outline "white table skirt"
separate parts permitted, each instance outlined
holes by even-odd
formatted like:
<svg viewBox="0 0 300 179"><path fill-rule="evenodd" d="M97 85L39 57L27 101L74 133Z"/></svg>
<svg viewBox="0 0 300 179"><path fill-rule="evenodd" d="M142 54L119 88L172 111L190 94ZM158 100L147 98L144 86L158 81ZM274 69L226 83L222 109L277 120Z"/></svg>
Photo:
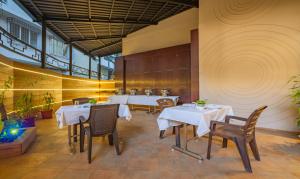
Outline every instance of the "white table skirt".
<svg viewBox="0 0 300 179"><path fill-rule="evenodd" d="M175 104L177 104L179 97L180 96L165 96L167 97L161 96L155 96L139 95L130 95L128 98L128 104L140 105L153 106L158 106L157 102L155 102L159 99L164 98L168 98L173 100Z"/></svg>
<svg viewBox="0 0 300 179"><path fill-rule="evenodd" d="M71 125L78 124L79 122L79 117L82 116L86 119L88 119L89 118L90 110L89 104L83 104L85 105L73 106L75 105L65 106L61 106L55 113L58 126L58 128L62 128L66 125ZM118 113L119 113L120 118L125 118L126 120L130 120L132 117L128 106L126 105L120 104ZM110 103L100 103L103 104L112 104Z"/></svg>
<svg viewBox="0 0 300 179"><path fill-rule="evenodd" d="M158 126L160 130L165 130L170 127L180 125L178 124L184 123L193 125L197 126L197 134L198 136L202 136L208 133L209 131L210 121L214 120L219 121L224 121L226 115L233 115L233 111L231 106L217 105L206 105L207 109L202 110L196 109L194 105L190 103L190 105L177 106L175 107L165 108L159 116L157 120Z"/></svg>

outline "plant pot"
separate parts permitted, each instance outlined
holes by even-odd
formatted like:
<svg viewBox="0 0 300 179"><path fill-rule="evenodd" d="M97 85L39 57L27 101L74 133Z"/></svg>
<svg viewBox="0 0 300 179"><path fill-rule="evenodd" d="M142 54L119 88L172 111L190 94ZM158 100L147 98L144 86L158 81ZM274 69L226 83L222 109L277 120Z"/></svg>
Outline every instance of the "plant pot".
<svg viewBox="0 0 300 179"><path fill-rule="evenodd" d="M45 111L41 111L42 119L50 119L54 116L52 115L53 111L52 108L51 110Z"/></svg>
<svg viewBox="0 0 300 179"><path fill-rule="evenodd" d="M21 128L35 127L35 118L33 117L28 117L30 118L23 119L21 123Z"/></svg>

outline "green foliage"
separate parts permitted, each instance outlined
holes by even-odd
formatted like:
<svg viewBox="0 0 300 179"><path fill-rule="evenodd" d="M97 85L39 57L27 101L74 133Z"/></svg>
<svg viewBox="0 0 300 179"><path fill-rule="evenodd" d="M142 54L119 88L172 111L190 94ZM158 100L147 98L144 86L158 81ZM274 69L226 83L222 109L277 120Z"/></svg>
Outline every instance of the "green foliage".
<svg viewBox="0 0 300 179"><path fill-rule="evenodd" d="M290 95L293 101L293 103L297 105L298 109L298 115L299 117L297 119L297 126L300 127L300 75L295 75L297 76L293 76L289 81L290 84L292 84L292 87L290 89L290 93L291 91Z"/></svg>
<svg viewBox="0 0 300 179"><path fill-rule="evenodd" d="M55 99L51 93L47 92L48 93L45 93L43 98L44 104L44 110L48 111L52 109L53 108L53 104Z"/></svg>
<svg viewBox="0 0 300 179"><path fill-rule="evenodd" d="M0 104L3 104L5 99L5 95L8 89L11 89L13 85L13 77L10 76L6 81L5 79L2 89L3 89L0 94Z"/></svg>
<svg viewBox="0 0 300 179"><path fill-rule="evenodd" d="M17 112L20 117L24 119L27 118L32 117L33 113L33 96L32 92L27 91L21 95L17 100L16 102L16 106ZM41 78L34 80L27 78L29 79L24 79L27 83L26 87L27 86L31 88L33 88L38 81L42 79L43 78Z"/></svg>
<svg viewBox="0 0 300 179"><path fill-rule="evenodd" d="M1 119L1 114L0 117L0 133L1 133L4 127L4 123Z"/></svg>
<svg viewBox="0 0 300 179"><path fill-rule="evenodd" d="M195 103L200 106L205 106L205 105L207 102L207 100L200 100L200 99L195 102Z"/></svg>
<svg viewBox="0 0 300 179"><path fill-rule="evenodd" d="M97 103L96 99L90 99L89 102L91 104L96 104Z"/></svg>
<svg viewBox="0 0 300 179"><path fill-rule="evenodd" d="M24 119L24 118L28 118L32 116L33 108L33 94L28 92L25 92L24 94L19 97L19 100L18 98L16 102L16 106L18 113L18 115Z"/></svg>

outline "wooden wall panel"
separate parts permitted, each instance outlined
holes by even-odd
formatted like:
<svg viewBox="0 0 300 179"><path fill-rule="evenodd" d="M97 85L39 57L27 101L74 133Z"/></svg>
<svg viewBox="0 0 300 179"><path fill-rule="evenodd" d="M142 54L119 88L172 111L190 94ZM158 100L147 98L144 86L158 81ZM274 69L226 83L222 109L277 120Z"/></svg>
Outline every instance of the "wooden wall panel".
<svg viewBox="0 0 300 179"><path fill-rule="evenodd" d="M199 99L199 61L199 46L198 29L196 29L191 31L191 100L193 101L197 101L195 100Z"/></svg>
<svg viewBox="0 0 300 179"><path fill-rule="evenodd" d="M38 91L27 91L33 93L33 105L36 106L43 104L43 97L47 92L51 93L54 97L56 102L57 101L62 101L62 92L61 90L62 86L62 82L61 78L60 78L50 76L42 75L30 72L22 71L14 69L14 89L35 89ZM14 62L14 67L30 70L35 72L48 73L46 74L57 75L58 77L62 77L61 76L49 70L42 69L19 63ZM13 99L14 103L15 108L16 106L17 101L26 91L14 91Z"/></svg>
<svg viewBox="0 0 300 179"><path fill-rule="evenodd" d="M11 111L16 110L15 106L18 98L28 89L32 89L34 106L38 106L43 104L43 97L46 92L52 93L55 98L56 106L55 104L55 109L62 105L62 100L63 101L67 101L63 105L71 104L70 100L74 98L83 97L94 97L99 101L103 101L107 100L107 96L114 94L115 85L114 81L101 81L101 83L97 80L92 80L75 77L65 76L50 70L44 69L30 65L16 62L12 61L1 55L0 56L0 86L2 86L5 80L11 75L14 79L13 83L14 87L11 91L7 92L5 104L7 111Z"/></svg>
<svg viewBox="0 0 300 179"><path fill-rule="evenodd" d="M154 93L158 95L160 94L160 89L166 88L170 89L172 95L176 95L181 96L181 102L191 102L190 97L191 92L190 79L190 72L191 66L190 61L191 57L190 50L190 44L181 45L147 52L146 52L125 56L123 58L126 62L126 88L128 94L130 89L134 88L138 88L138 94L144 94L144 90L147 88L151 88L154 89Z"/></svg>
<svg viewBox="0 0 300 179"><path fill-rule="evenodd" d="M82 79L77 77L72 77L72 79L77 79L81 81L74 80L64 79L63 78L62 83L63 94L62 97L63 101L67 101L75 98L88 97L92 97L98 100L99 100L97 96L99 96L100 91L99 90L99 84L97 80L89 80L87 79L83 81L80 80ZM71 102L66 102L63 104L71 104ZM69 90L67 89L75 89L73 90Z"/></svg>
<svg viewBox="0 0 300 179"><path fill-rule="evenodd" d="M6 61L2 58L4 57L0 55L0 84L0 88L3 88L3 85L5 81L9 79L9 77L13 77L14 74L13 69L6 66L4 64L6 64L12 65L12 62L8 61ZM13 92L11 91L7 91L5 96L6 96L4 103L5 104L8 111L14 110L13 109ZM3 64L1 63L5 63Z"/></svg>
<svg viewBox="0 0 300 179"><path fill-rule="evenodd" d="M123 57L118 57L116 60L115 70L115 74L116 88L122 88L124 89L125 85L124 87L125 82L124 81L125 76L124 72L125 74L124 68L125 70L125 61Z"/></svg>

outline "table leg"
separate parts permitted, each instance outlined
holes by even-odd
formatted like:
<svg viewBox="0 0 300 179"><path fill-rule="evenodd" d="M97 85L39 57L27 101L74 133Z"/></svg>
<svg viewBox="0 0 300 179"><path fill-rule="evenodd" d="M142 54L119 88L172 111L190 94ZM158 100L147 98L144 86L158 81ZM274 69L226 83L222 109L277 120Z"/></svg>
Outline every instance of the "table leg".
<svg viewBox="0 0 300 179"><path fill-rule="evenodd" d="M188 138L187 129L187 124L184 124L184 149L187 150L187 144L188 142L187 139L188 141L187 136Z"/></svg>
<svg viewBox="0 0 300 179"><path fill-rule="evenodd" d="M70 147L71 145L71 127L73 126L68 125L68 143Z"/></svg>
<svg viewBox="0 0 300 179"><path fill-rule="evenodd" d="M175 126L176 142L176 147L181 147L180 138L180 127L179 126Z"/></svg>
<svg viewBox="0 0 300 179"><path fill-rule="evenodd" d="M172 148L180 152L190 156L199 160L200 163L203 159L203 158L200 154L193 152L189 150L188 150L187 146L188 142L187 128L187 124L184 124L184 147L181 147L180 140L180 126L176 126L175 130L176 136L176 145Z"/></svg>
<svg viewBox="0 0 300 179"><path fill-rule="evenodd" d="M77 124L73 125L73 131L74 143L77 143Z"/></svg>

